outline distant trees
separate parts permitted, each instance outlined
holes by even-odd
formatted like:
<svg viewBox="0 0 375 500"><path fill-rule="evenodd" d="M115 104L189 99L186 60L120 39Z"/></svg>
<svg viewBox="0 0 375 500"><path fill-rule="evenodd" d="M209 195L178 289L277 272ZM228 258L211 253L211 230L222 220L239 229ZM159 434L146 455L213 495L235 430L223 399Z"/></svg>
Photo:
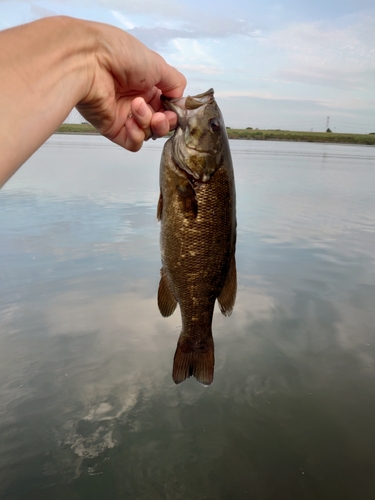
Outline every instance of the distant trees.
<svg viewBox="0 0 375 500"><path fill-rule="evenodd" d="M326 131L327 133L331 133L332 132L330 128L327 128Z"/></svg>

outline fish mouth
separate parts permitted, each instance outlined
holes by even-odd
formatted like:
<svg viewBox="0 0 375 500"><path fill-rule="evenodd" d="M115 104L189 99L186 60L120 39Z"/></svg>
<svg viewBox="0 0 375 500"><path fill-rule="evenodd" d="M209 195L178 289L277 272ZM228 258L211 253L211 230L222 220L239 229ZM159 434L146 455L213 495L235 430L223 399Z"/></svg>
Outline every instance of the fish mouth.
<svg viewBox="0 0 375 500"><path fill-rule="evenodd" d="M182 97L178 98L172 98L168 97L163 94L160 95L160 100L163 106L166 110L174 111L177 115L180 119L185 111L185 106L184 106L186 98Z"/></svg>
<svg viewBox="0 0 375 500"><path fill-rule="evenodd" d="M183 118L187 110L193 110L205 105L213 101L214 99L214 91L211 87L209 90L201 94L195 96L191 96L175 98L168 97L161 93L160 99L165 109L173 111L177 114L179 118Z"/></svg>

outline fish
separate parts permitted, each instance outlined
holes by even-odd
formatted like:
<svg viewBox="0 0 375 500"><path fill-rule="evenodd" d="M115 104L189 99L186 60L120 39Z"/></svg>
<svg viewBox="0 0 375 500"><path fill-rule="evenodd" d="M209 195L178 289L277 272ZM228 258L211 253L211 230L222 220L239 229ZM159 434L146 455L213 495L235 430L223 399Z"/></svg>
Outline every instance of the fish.
<svg viewBox="0 0 375 500"><path fill-rule="evenodd" d="M223 117L214 97L214 89L201 94L178 98L161 97L164 107L177 113L178 124L173 136L167 140L164 146L160 166L160 194L157 209L157 217L160 222L160 245L162 265L157 300L160 313L164 318L172 315L178 304L181 312L182 327L174 357L172 377L176 385L193 376L206 387L212 383L214 375L214 345L212 333L212 321L216 299L222 312L226 317L231 314L234 306L237 288L237 276L235 256L236 238L236 198L234 174L229 143Z"/></svg>

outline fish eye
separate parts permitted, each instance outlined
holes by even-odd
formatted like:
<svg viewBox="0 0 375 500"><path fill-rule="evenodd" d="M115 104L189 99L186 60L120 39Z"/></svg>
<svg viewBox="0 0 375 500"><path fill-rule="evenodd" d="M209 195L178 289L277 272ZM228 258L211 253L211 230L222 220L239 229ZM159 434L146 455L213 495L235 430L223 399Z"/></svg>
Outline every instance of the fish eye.
<svg viewBox="0 0 375 500"><path fill-rule="evenodd" d="M212 131L214 131L215 132L220 130L220 123L218 119L214 118L210 120L210 124Z"/></svg>

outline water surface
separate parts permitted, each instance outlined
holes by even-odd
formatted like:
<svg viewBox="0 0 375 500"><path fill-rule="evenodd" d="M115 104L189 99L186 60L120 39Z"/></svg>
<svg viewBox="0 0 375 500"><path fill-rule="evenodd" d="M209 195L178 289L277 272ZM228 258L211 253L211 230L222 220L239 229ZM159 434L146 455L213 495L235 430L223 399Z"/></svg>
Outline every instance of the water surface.
<svg viewBox="0 0 375 500"><path fill-rule="evenodd" d="M169 319L161 318L156 302L160 263L156 206L158 195L158 169L163 142L147 143L140 153L130 154L100 137L53 136L0 191L0 497L5 500L96 499L214 500L229 499L371 499L375 490L375 305L375 198L375 148L362 146L245 141L231 141L237 185L238 235L237 257L239 289L235 310L229 319L215 311L213 327L216 359L214 383L207 389L191 379L176 387L171 378L172 362L181 323L178 309Z"/></svg>

